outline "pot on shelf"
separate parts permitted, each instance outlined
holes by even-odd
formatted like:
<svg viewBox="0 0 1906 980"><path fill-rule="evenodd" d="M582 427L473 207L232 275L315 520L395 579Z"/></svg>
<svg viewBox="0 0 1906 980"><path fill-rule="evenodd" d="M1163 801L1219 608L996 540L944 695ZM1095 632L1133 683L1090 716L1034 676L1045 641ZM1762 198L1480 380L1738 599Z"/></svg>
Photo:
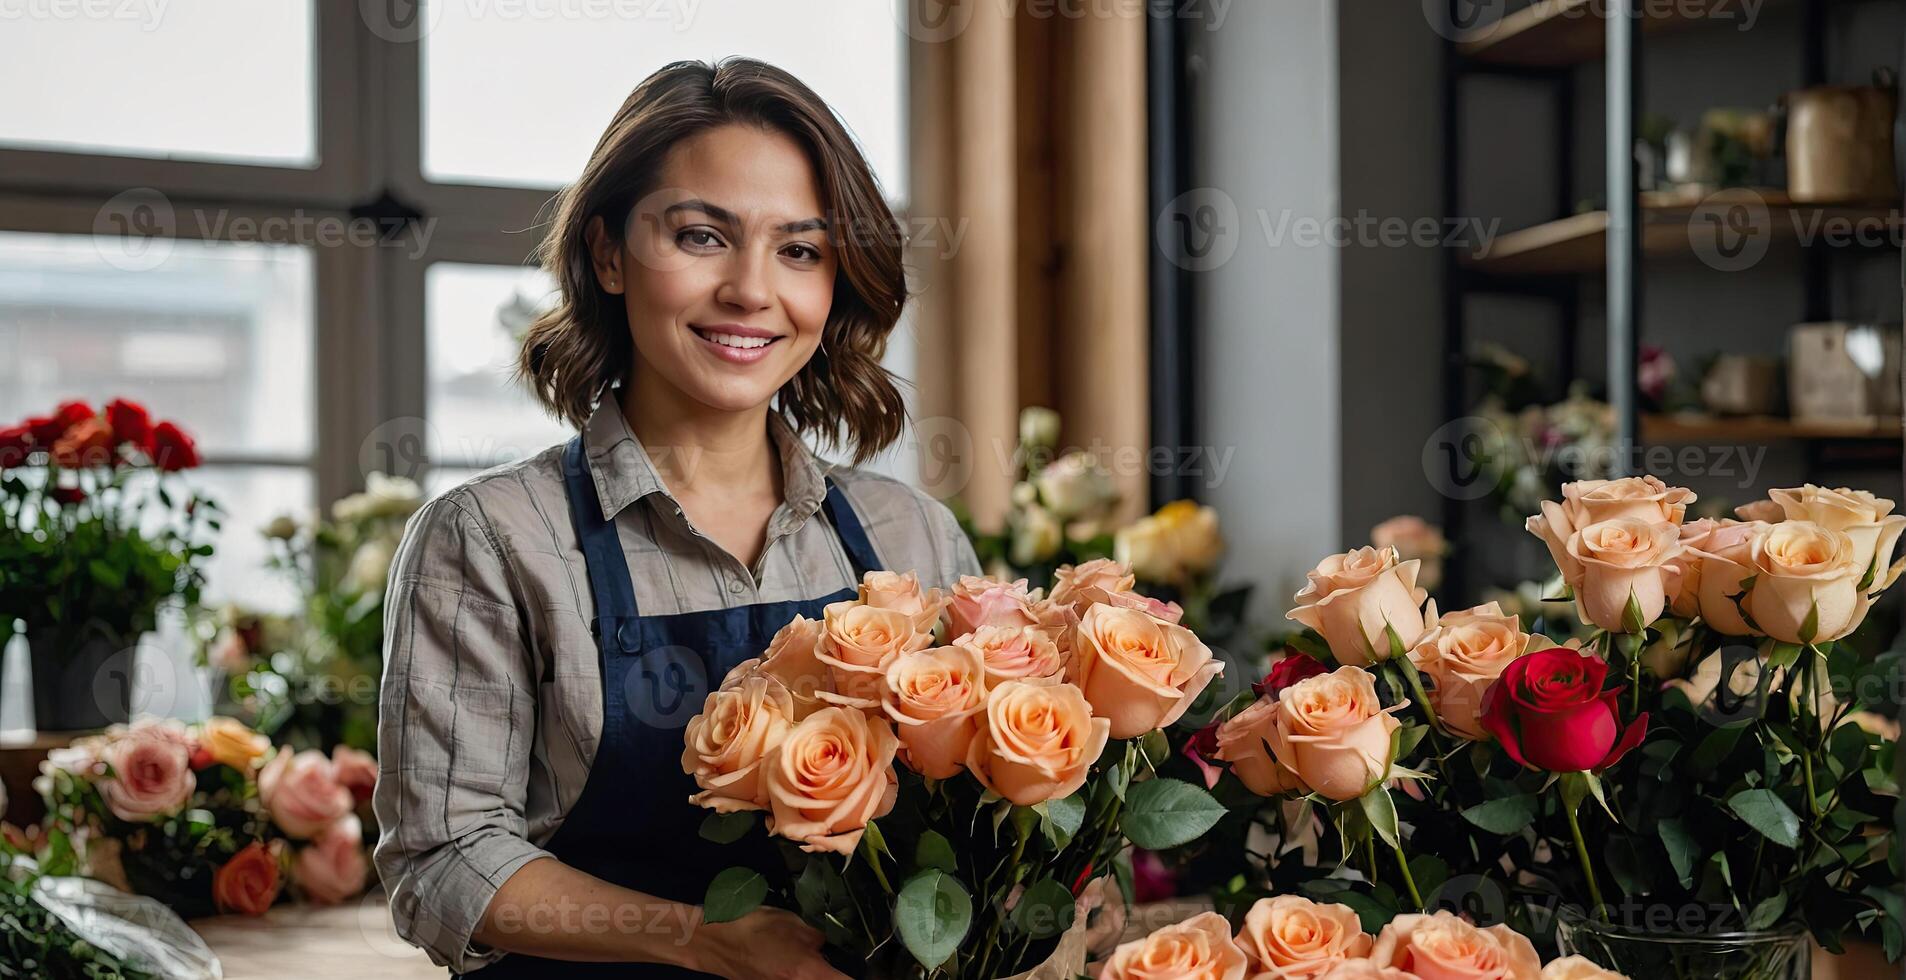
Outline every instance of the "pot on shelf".
<svg viewBox="0 0 1906 980"><path fill-rule="evenodd" d="M129 721L135 680L135 658L139 637L125 637L93 624L75 631L28 628L27 641L30 657L35 726L41 732L87 731Z"/></svg>

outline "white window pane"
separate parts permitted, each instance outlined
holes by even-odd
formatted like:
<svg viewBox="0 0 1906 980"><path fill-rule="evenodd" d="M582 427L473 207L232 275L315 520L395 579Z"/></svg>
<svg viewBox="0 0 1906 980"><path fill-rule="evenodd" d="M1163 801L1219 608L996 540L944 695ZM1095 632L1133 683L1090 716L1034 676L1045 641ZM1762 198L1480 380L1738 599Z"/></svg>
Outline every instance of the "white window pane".
<svg viewBox="0 0 1906 980"><path fill-rule="evenodd" d="M529 456L574 434L567 426L547 414L512 376L518 349L517 335L528 311L545 307L554 293L554 282L540 269L437 263L426 270L427 450L429 458L456 465L488 466Z"/></svg>
<svg viewBox="0 0 1906 980"><path fill-rule="evenodd" d="M187 479L200 493L216 502L223 512L222 526L215 544L216 550L208 565L203 601L209 607L232 602L251 609L287 612L296 610L300 592L296 582L265 568L270 549L261 529L275 517L289 513L305 523L313 512L315 491L312 473L308 468L268 466L225 467L211 466L188 472Z"/></svg>
<svg viewBox="0 0 1906 980"><path fill-rule="evenodd" d="M426 498L433 498L463 483L483 471L473 468L451 467L432 467L425 476L423 486Z"/></svg>
<svg viewBox="0 0 1906 980"><path fill-rule="evenodd" d="M311 0L153 0L149 2L45 2L6 4L0 20L0 93L0 143L153 157L250 162L309 167L315 164L312 13Z"/></svg>
<svg viewBox="0 0 1906 980"><path fill-rule="evenodd" d="M59 401L80 397L98 405L115 396L142 401L156 417L178 421L208 454L237 453L304 458L313 444L312 323L314 266L309 250L291 246L162 239L153 247L170 250L155 266L128 272L119 239L0 232L0 425L51 411Z"/></svg>
<svg viewBox="0 0 1906 980"><path fill-rule="evenodd" d="M793 73L832 105L860 143L891 201L903 200L904 36L895 17L895 0L760 0L715 3L704 0L649 0L637 3L478 3L432 0L425 14L423 169L430 180L554 187L574 181L617 108L641 79L670 62L688 59L712 61L731 54L760 58Z"/></svg>

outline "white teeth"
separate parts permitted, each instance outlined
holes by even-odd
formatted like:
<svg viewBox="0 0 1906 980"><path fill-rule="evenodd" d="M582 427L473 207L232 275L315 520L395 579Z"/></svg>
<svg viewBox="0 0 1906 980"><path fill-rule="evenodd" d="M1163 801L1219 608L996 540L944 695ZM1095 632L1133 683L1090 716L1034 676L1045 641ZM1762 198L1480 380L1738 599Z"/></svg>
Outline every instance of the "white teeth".
<svg viewBox="0 0 1906 980"><path fill-rule="evenodd" d="M746 337L721 333L711 333L705 332L701 335L714 342L723 346L740 349L752 349L767 346L774 338Z"/></svg>

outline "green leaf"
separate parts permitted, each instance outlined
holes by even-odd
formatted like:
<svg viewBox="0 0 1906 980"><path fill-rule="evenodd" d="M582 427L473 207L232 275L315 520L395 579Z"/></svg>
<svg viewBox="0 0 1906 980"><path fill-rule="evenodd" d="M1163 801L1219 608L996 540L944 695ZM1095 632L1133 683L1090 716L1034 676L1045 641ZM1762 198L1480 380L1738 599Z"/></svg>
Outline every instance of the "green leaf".
<svg viewBox="0 0 1906 980"><path fill-rule="evenodd" d="M1691 888L1693 884L1693 872L1700 858L1700 845L1680 818L1668 818L1656 822L1656 830L1668 854L1669 859L1682 886Z"/></svg>
<svg viewBox="0 0 1906 980"><path fill-rule="evenodd" d="M1709 774L1732 753L1745 727L1718 728L1708 734L1697 747L1687 763L1692 775L1703 777Z"/></svg>
<svg viewBox="0 0 1906 980"><path fill-rule="evenodd" d="M932 830L925 830L917 843L914 857L916 868L920 870L936 869L949 873L957 873L957 858L951 843L944 835Z"/></svg>
<svg viewBox="0 0 1906 980"><path fill-rule="evenodd" d="M1136 845L1147 850L1162 850L1183 845L1199 838L1220 820L1227 810L1204 790L1180 780L1161 778L1137 784L1129 790L1126 807L1120 818L1121 832Z"/></svg>
<svg viewBox="0 0 1906 980"><path fill-rule="evenodd" d="M1408 648L1393 626L1386 621L1385 626L1389 649L1389 655L1387 659L1393 661L1406 658Z"/></svg>
<svg viewBox="0 0 1906 980"><path fill-rule="evenodd" d="M1745 822L1775 843L1791 849L1798 845L1800 823L1799 818L1775 792L1769 789L1755 789L1741 792L1727 799L1729 807Z"/></svg>
<svg viewBox="0 0 1906 980"><path fill-rule="evenodd" d="M1640 635L1647 627L1636 593L1632 589L1623 613L1623 626L1626 633L1632 635Z"/></svg>
<svg viewBox="0 0 1906 980"><path fill-rule="evenodd" d="M1464 809L1460 814L1472 824L1492 833L1503 835L1513 834L1532 825L1536 814L1537 798L1530 794L1519 794L1505 798L1495 799Z"/></svg>
<svg viewBox="0 0 1906 980"><path fill-rule="evenodd" d="M1760 930L1769 928L1777 923L1786 910L1788 902L1788 895L1784 890L1776 892L1756 905L1747 918L1746 927L1751 930Z"/></svg>
<svg viewBox="0 0 1906 980"><path fill-rule="evenodd" d="M1364 815L1372 827L1385 843L1394 848L1399 847L1399 836L1398 819L1394 803L1385 787L1379 785L1364 794L1359 800Z"/></svg>
<svg viewBox="0 0 1906 980"><path fill-rule="evenodd" d="M1045 837L1057 848L1062 849L1068 844L1083 824L1087 804L1082 794L1075 793L1071 796L1050 800L1033 808L1041 815L1040 828Z"/></svg>
<svg viewBox="0 0 1906 980"><path fill-rule="evenodd" d="M1045 877L1026 889L1012 910L1011 921L1019 930L1035 939L1043 939L1063 932L1071 926L1076 913L1074 897L1065 886L1052 877Z"/></svg>
<svg viewBox="0 0 1906 980"><path fill-rule="evenodd" d="M1809 612L1800 628L1799 635L1803 642L1810 644L1818 633L1819 619L1818 603L1815 601L1810 604Z"/></svg>
<svg viewBox="0 0 1906 980"><path fill-rule="evenodd" d="M708 887L704 901L704 921L714 923L733 921L755 910L768 895L768 882L758 871L743 867L731 867L718 874Z"/></svg>
<svg viewBox="0 0 1906 980"><path fill-rule="evenodd" d="M753 811L740 811L729 813L711 813L701 822L699 834L702 838L718 844L731 844L738 840L754 827L757 814Z"/></svg>
<svg viewBox="0 0 1906 980"><path fill-rule="evenodd" d="M964 938L971 924L973 911L969 892L957 878L937 869L930 869L914 874L901 888L896 900L893 919L895 928L907 948L922 966L932 970L947 962Z"/></svg>
<svg viewBox="0 0 1906 980"><path fill-rule="evenodd" d="M1396 749L1393 758L1400 761L1408 758L1429 732L1429 727L1425 725L1406 725L1398 728L1394 742Z"/></svg>

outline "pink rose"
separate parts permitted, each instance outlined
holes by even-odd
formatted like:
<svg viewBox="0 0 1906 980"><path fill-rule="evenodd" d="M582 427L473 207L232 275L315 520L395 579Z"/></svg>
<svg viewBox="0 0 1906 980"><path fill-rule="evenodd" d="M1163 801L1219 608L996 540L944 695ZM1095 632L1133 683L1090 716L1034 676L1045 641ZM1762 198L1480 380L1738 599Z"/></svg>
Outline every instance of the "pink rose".
<svg viewBox="0 0 1906 980"><path fill-rule="evenodd" d="M293 754L282 747L258 775L259 799L275 824L291 839L308 840L352 811L355 803L351 791L339 782L336 767L322 752L310 749Z"/></svg>
<svg viewBox="0 0 1906 980"><path fill-rule="evenodd" d="M733 686L721 688L707 696L702 712L693 717L686 727L681 762L684 772L692 776L701 792L691 795L688 802L723 813L765 809L769 799L762 774L764 764L795 724L793 698L777 679L758 673L746 676Z"/></svg>
<svg viewBox="0 0 1906 980"><path fill-rule="evenodd" d="M212 890L215 903L220 910L251 916L263 916L276 900L282 883L279 856L276 850L259 841L253 841L214 871Z"/></svg>
<svg viewBox="0 0 1906 980"><path fill-rule="evenodd" d="M1210 650L1189 630L1136 610L1096 604L1085 612L1076 631L1071 676L1091 704L1094 715L1110 720L1111 738L1133 738L1176 722L1224 665L1213 658Z"/></svg>
<svg viewBox="0 0 1906 980"><path fill-rule="evenodd" d="M766 825L769 832L801 843L803 850L851 855L857 847L868 823L890 812L897 798L897 776L892 766L899 745L888 721L848 708L832 707L818 710L793 728L768 759L767 779L770 814Z"/></svg>
<svg viewBox="0 0 1906 980"><path fill-rule="evenodd" d="M905 613L911 617L915 631L931 634L949 600L938 588L923 591L917 575L912 572L873 571L866 573L858 588L860 602L876 608L891 609Z"/></svg>
<svg viewBox="0 0 1906 980"><path fill-rule="evenodd" d="M325 828L309 845L298 850L292 868L293 878L306 898L313 903L323 905L339 904L362 892L368 876L368 864L362 847L361 824L356 815L348 815Z"/></svg>
<svg viewBox="0 0 1906 980"><path fill-rule="evenodd" d="M1109 592L1129 592L1135 588L1136 579L1130 567L1109 558L1098 558L1076 565L1062 565L1054 572L1054 582L1049 597L1052 601L1071 607L1081 616L1089 606L1089 601L1080 595L1081 588L1090 587Z"/></svg>
<svg viewBox="0 0 1906 980"><path fill-rule="evenodd" d="M1060 674L1066 666L1066 655L1044 629L1034 626L1012 627L984 626L975 632L961 636L952 642L977 654L984 666L987 682L994 685L1009 680L1050 677Z"/></svg>
<svg viewBox="0 0 1906 980"><path fill-rule="evenodd" d="M1405 705L1383 708L1376 693L1373 675L1360 667L1345 667L1298 682L1278 693L1278 711L1266 735L1276 758L1319 794L1336 801L1354 800L1388 777L1392 760L1392 734L1400 725L1391 714Z"/></svg>
<svg viewBox="0 0 1906 980"><path fill-rule="evenodd" d="M1524 633L1516 616L1503 614L1498 604L1493 602L1440 616L1408 653L1417 670L1434 682L1428 696L1440 722L1451 732L1472 741L1489 737L1480 723L1486 690L1510 663L1537 644L1554 645L1545 639Z"/></svg>
<svg viewBox="0 0 1906 980"><path fill-rule="evenodd" d="M1120 945L1100 975L1100 980L1244 980L1248 969L1245 954L1233 940L1228 923L1223 916L1213 912L1203 912L1181 923L1163 927L1144 938Z"/></svg>
<svg viewBox="0 0 1906 980"><path fill-rule="evenodd" d="M333 748L332 758L338 781L349 790L357 803L363 803L371 798L378 778L378 767L376 759L370 753L341 744Z"/></svg>
<svg viewBox="0 0 1906 980"><path fill-rule="evenodd" d="M1217 758L1231 764L1232 770L1246 787L1258 795L1268 797L1308 792L1301 779L1270 753L1270 733L1275 726L1280 703L1273 697L1262 697L1219 725L1216 731Z"/></svg>
<svg viewBox="0 0 1906 980"><path fill-rule="evenodd" d="M962 576L954 587L947 611L949 635L958 636L976 632L982 626L1017 626L1040 625L1032 609L1035 598L1027 589L1027 580L1020 579L1008 584L997 579L975 576Z"/></svg>
<svg viewBox="0 0 1906 980"><path fill-rule="evenodd" d="M1444 910L1432 915L1413 914L1397 916L1378 936L1369 957L1374 964L1407 970L1423 980L1540 980L1542 967L1532 943L1503 924L1481 929Z"/></svg>
<svg viewBox="0 0 1906 980"><path fill-rule="evenodd" d="M823 634L815 650L815 658L828 668L831 689L818 692L821 701L869 710L878 708L880 701L880 682L893 658L902 653L924 648L932 643L932 635L916 631L911 616L904 612L864 605L852 599L825 606Z"/></svg>
<svg viewBox="0 0 1906 980"><path fill-rule="evenodd" d="M896 727L902 760L916 772L933 779L946 779L958 774L978 730L977 715L986 708L987 669L976 652L964 646L943 646L899 655L887 669L883 708Z"/></svg>
<svg viewBox="0 0 1906 980"><path fill-rule="evenodd" d="M984 786L1018 805L1029 806L1070 795L1082 786L1092 764L1098 759L1108 741L1110 724L1106 719L1093 717L1091 707L1077 686L1048 679L1039 681L1007 681L989 691L986 709L981 715L981 732L971 743L966 766Z"/></svg>
<svg viewBox="0 0 1906 980"><path fill-rule="evenodd" d="M1406 646L1414 642L1424 629L1423 605L1428 593L1416 586L1420 561L1400 561L1394 549L1363 548L1326 558L1307 574L1308 585L1294 596L1298 606L1287 613L1287 617L1321 633L1334 656L1343 664L1362 667L1391 657L1391 632Z"/></svg>
<svg viewBox="0 0 1906 980"><path fill-rule="evenodd" d="M1435 592L1441 581L1444 557L1448 550L1447 542L1441 529L1414 515L1399 515L1376 525L1370 532L1371 545L1378 549L1394 549L1401 560L1417 560L1421 562L1417 583L1428 591Z"/></svg>
<svg viewBox="0 0 1906 980"><path fill-rule="evenodd" d="M109 768L110 775L99 782L99 790L109 810L118 818L130 822L149 822L176 814L185 806L196 787L196 779L190 767L190 752L185 744L165 736L162 729L134 729L108 741L99 757Z"/></svg>
<svg viewBox="0 0 1906 980"><path fill-rule="evenodd" d="M1247 913L1236 941L1247 957L1252 976L1290 980L1313 980L1345 961L1366 958L1372 945L1372 937L1363 932L1358 914L1346 905L1317 903L1303 897L1287 895L1258 900Z"/></svg>

